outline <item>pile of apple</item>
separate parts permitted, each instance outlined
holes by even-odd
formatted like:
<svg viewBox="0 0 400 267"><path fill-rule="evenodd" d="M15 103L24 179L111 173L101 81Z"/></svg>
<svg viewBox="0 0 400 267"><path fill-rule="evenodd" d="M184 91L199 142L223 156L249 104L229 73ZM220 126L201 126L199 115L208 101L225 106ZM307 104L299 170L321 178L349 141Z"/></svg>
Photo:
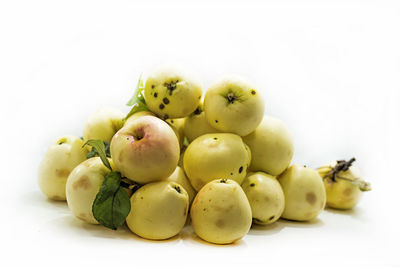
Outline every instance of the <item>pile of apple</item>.
<svg viewBox="0 0 400 267"><path fill-rule="evenodd" d="M133 233L144 238L158 240L167 239L178 234L189 220L195 232L201 239L218 244L228 244L240 239L249 231L252 223L264 225L273 223L280 218L297 221L308 221L317 217L326 206L341 209L352 209L360 198L361 192L369 190L369 184L361 180L359 172L352 164L354 160L333 162L316 170L295 164L290 165L294 150L291 136L286 126L279 119L264 115L264 102L260 91L247 80L234 76L225 77L208 88L202 101L202 88L195 79L179 71L169 69L154 71L147 79L144 86L140 78L136 93L128 103L132 108L128 115L113 109L103 109L89 117L83 131L83 137L65 136L58 139L48 150L39 168L39 185L45 195L54 200L66 200L71 211L78 218L88 223L99 224L115 229L125 223Z"/></svg>

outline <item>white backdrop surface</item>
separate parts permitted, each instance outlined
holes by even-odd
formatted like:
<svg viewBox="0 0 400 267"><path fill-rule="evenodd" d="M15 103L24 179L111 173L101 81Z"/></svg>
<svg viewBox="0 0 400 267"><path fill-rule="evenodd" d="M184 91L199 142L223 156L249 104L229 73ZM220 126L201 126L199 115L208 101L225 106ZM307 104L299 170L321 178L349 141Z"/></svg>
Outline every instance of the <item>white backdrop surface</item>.
<svg viewBox="0 0 400 267"><path fill-rule="evenodd" d="M198 265L213 266L260 264L264 266L400 266L399 251L399 199L400 98L400 6L398 1L221 1L204 1L196 3L185 1L159 1L38 1L0 1L0 109L2 150L0 154L2 173L0 180L1 226L1 266L79 266L88 265L99 266ZM189 226L178 237L162 242L153 242L140 239L124 228L115 232L98 226L87 225L72 217L65 203L48 201L40 192L36 182L38 165L49 144L58 136L66 134L81 135L83 123L89 114L100 107L113 106L128 111L124 104L130 97L141 73L145 76L154 67L166 64L185 68L200 75L205 89L222 74L233 73L245 76L257 84L264 94L267 113L285 121L292 133L295 143L294 162L316 167L336 159L355 157L365 179L372 183L373 191L366 193L355 210L346 212L327 210L313 223L299 223L280 221L268 227L254 227L242 241L230 246L209 245L197 239Z"/></svg>

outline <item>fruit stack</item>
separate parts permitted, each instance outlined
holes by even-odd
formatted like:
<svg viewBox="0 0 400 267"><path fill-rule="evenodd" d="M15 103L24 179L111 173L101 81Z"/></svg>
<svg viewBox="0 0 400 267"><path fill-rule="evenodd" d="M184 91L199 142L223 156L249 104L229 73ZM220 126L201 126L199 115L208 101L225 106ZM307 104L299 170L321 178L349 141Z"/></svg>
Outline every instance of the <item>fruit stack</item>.
<svg viewBox="0 0 400 267"><path fill-rule="evenodd" d="M127 104L133 108L127 115L115 109L103 109L89 117L83 131L83 137L65 136L57 140L48 150L39 168L39 185L45 195L54 200L66 200L71 211L78 218L88 223L99 224L115 230L125 223L133 233L144 238L156 240L168 239L178 234L187 222L191 224L195 233L205 241L218 244L229 244L241 239L249 230L252 223L264 225L273 223L280 218L298 221L308 221L317 217L326 205L334 208L347 209L355 206L363 191L369 190L369 185L360 179L359 171L352 165L353 161L337 161L316 170L295 164L290 165L293 154L293 142L287 127L279 119L264 115L264 102L260 90L250 82L240 77L228 76L221 79L208 88L203 99L201 86L195 79L180 71L166 69L153 72L144 83L140 77L135 94Z"/></svg>

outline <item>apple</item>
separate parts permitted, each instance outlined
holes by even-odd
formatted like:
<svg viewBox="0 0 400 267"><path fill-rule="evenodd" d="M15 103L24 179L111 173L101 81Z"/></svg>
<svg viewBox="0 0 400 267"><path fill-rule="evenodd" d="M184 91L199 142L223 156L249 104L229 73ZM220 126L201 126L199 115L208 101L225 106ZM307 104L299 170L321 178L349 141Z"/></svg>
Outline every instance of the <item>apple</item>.
<svg viewBox="0 0 400 267"><path fill-rule="evenodd" d="M285 198L285 207L282 216L282 218L299 221L308 221L317 217L324 209L326 201L325 187L321 178L317 171L313 169L293 164L284 172L278 177L278 181L279 181L283 190Z"/></svg>
<svg viewBox="0 0 400 267"><path fill-rule="evenodd" d="M285 204L285 197L282 189L279 183L275 177L265 173L261 172L256 172L248 175L243 182L242 187L249 201L251 207L253 220L254 223L263 225L270 224L278 220L283 212Z"/></svg>
<svg viewBox="0 0 400 267"><path fill-rule="evenodd" d="M167 181L161 181L145 185L138 189L131 197L131 210L126 219L126 222L130 230L141 237L148 239L161 240L170 238L178 234L185 224L188 212L189 202L188 195L184 188L175 182Z"/></svg>
<svg viewBox="0 0 400 267"><path fill-rule="evenodd" d="M241 184L246 175L249 161L249 152L246 148L246 146L239 135L228 133L215 133L211 134L205 134L195 139L187 148L184 154L183 162L185 171L193 187L198 191L206 184L211 181L220 178L229 178Z"/></svg>
<svg viewBox="0 0 400 267"><path fill-rule="evenodd" d="M194 231L200 238L211 243L222 244L227 244L232 243L240 239L247 234L251 226L252 218L251 208L248 199L239 184L232 180L226 179L220 179L209 182L201 189L196 196L192 205L190 214Z"/></svg>
<svg viewBox="0 0 400 267"><path fill-rule="evenodd" d="M180 71L169 69L162 69L152 72L146 81L144 92L146 103L149 109L163 119L174 118L182 118L187 116L195 110L199 104L202 94L201 85L194 79L187 74Z"/></svg>
<svg viewBox="0 0 400 267"><path fill-rule="evenodd" d="M166 122L153 116L141 116L123 127L115 134L111 141L110 148L111 156L117 169L121 172L122 176L140 184L143 184L160 180L164 180L173 173L178 163L180 153L178 140L174 132Z"/></svg>
<svg viewBox="0 0 400 267"><path fill-rule="evenodd" d="M292 159L294 150L291 136L288 129L282 121L276 118L268 116L265 116L261 123L253 132L248 135L243 137L244 142L249 146L252 154L252 159L249 170L254 171L262 171L274 176L281 174L289 165Z"/></svg>
<svg viewBox="0 0 400 267"><path fill-rule="evenodd" d="M355 182L361 180L361 173L359 169L355 166L351 166L346 170L339 171L336 175L337 177L334 181L332 175L328 173L332 170L337 166L338 162L336 161L332 163L322 167L318 169L319 174L323 179L326 192L327 202L327 206L332 208L339 209L352 209L359 201L362 195L362 191L360 190L360 186Z"/></svg>
<svg viewBox="0 0 400 267"><path fill-rule="evenodd" d="M223 132L229 132L244 136L250 134L259 124L263 118L264 110L264 103L259 91L250 83L241 77L235 76L228 76L219 80L208 89L205 95L204 104L205 113L207 120L212 127Z"/></svg>
<svg viewBox="0 0 400 267"><path fill-rule="evenodd" d="M82 147L84 143L80 138L73 136L67 135L57 139L50 147L49 147L40 164L38 175L38 183L41 190L48 198L55 200L66 200L65 188L67 179L70 173L75 167L86 159L87 150Z"/></svg>
<svg viewBox="0 0 400 267"><path fill-rule="evenodd" d="M113 136L123 125L123 118L126 116L121 111L113 108L104 108L98 110L94 113L89 116L84 126L83 131L83 135L84 141L90 140L92 139L97 140L101 140L106 142L110 142L110 141Z"/></svg>
<svg viewBox="0 0 400 267"><path fill-rule="evenodd" d="M191 142L198 137L205 134L210 133L219 133L220 131L212 127L208 122L205 115L202 105L199 105L195 111L187 117L184 120L184 127L183 131L185 136L187 137L189 142Z"/></svg>
<svg viewBox="0 0 400 267"><path fill-rule="evenodd" d="M189 204L191 204L197 192L194 189L190 183L184 171L181 167L177 166L175 170L167 179L167 181L171 181L181 185L186 191L188 194L189 200Z"/></svg>
<svg viewBox="0 0 400 267"><path fill-rule="evenodd" d="M183 118L179 119L167 119L166 121L171 127L174 131L178 139L181 150L182 149L184 145L184 132L183 128L184 120Z"/></svg>
<svg viewBox="0 0 400 267"><path fill-rule="evenodd" d="M69 209L70 209L75 217L88 223L95 224L99 224L93 215L92 210L93 203L106 176L110 171L102 162L99 157L93 157L79 164L70 174L66 185L66 196ZM110 164L114 170L113 161L109 159Z"/></svg>
<svg viewBox="0 0 400 267"><path fill-rule="evenodd" d="M126 119L124 123L124 126L128 124L134 120L140 117L148 115L149 116L155 116L155 114L149 111L141 111L137 112L133 114Z"/></svg>

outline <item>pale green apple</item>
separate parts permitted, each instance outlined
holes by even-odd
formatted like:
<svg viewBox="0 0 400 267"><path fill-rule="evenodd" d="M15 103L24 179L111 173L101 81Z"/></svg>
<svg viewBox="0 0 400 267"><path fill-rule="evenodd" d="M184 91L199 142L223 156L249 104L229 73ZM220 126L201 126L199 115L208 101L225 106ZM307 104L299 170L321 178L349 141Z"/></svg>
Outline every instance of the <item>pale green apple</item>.
<svg viewBox="0 0 400 267"><path fill-rule="evenodd" d="M190 143L198 137L205 134L212 133L219 133L220 131L212 127L208 122L204 113L202 105L198 105L200 106L191 114L189 116L185 118L184 123L184 134L188 139Z"/></svg>
<svg viewBox="0 0 400 267"><path fill-rule="evenodd" d="M68 178L66 186L66 194L68 206L74 215L78 218L86 222L93 224L99 224L93 215L92 210L93 203L106 176L110 171L102 162L99 157L93 157L79 164L71 173ZM113 163L111 159L108 160L113 168Z"/></svg>
<svg viewBox="0 0 400 267"><path fill-rule="evenodd" d="M249 201L251 207L253 220L254 223L263 225L270 224L278 220L283 212L285 204L285 197L282 189L279 183L275 177L265 173L261 172L256 172L248 175L243 182L242 187Z"/></svg>
<svg viewBox="0 0 400 267"><path fill-rule="evenodd" d="M325 187L321 178L317 171L313 169L293 164L284 172L278 177L278 182L279 180L285 196L285 208L281 218L299 221L308 221L317 217L324 209L326 201Z"/></svg>
<svg viewBox="0 0 400 267"><path fill-rule="evenodd" d="M275 176L281 174L289 165L292 159L294 150L292 138L287 128L282 121L276 118L268 116L265 116L261 123L253 132L248 135L243 137L244 142L249 146L252 154L252 160L250 166L250 171L262 171Z"/></svg>
<svg viewBox="0 0 400 267"><path fill-rule="evenodd" d="M184 127L183 129L184 119L182 118L178 119L167 119L166 121L171 127L174 131L178 139L180 147L182 150L184 143Z"/></svg>
<svg viewBox="0 0 400 267"><path fill-rule="evenodd" d="M55 200L66 200L65 188L67 179L70 173L75 167L86 159L87 150L82 147L84 143L80 138L68 135L58 139L49 147L40 164L38 175L38 183L41 190L48 198Z"/></svg>
<svg viewBox="0 0 400 267"><path fill-rule="evenodd" d="M110 142L110 141L113 136L123 125L123 118L126 116L120 110L112 108L105 108L98 110L89 116L84 126L83 131L83 137L85 141L93 139L96 140L101 140L106 142Z"/></svg>
<svg viewBox="0 0 400 267"><path fill-rule="evenodd" d="M199 104L202 94L201 85L194 79L187 74L183 73L183 72L171 69L159 69L161 70L154 71L148 78L145 84L145 97L146 103L149 109L164 119L173 118L182 118L187 116L195 110Z"/></svg>
<svg viewBox="0 0 400 267"><path fill-rule="evenodd" d="M124 125L124 126L128 124L134 120L140 117L148 115L149 116L155 116L155 114L149 111L140 111L138 112L137 112L133 114L128 118L125 120Z"/></svg>
<svg viewBox="0 0 400 267"><path fill-rule="evenodd" d="M341 171L337 173L338 178L334 181L331 179L332 175L327 174L336 166L337 162L335 162L323 167L319 168L318 171L321 177L324 177L323 181L325 186L327 201L327 206L338 209L352 209L359 201L362 195L362 192L359 187L355 182L361 178L360 170L354 166L350 166L348 170L344 171ZM329 177L325 177L326 174Z"/></svg>
<svg viewBox="0 0 400 267"><path fill-rule="evenodd" d="M147 239L161 240L170 238L178 234L185 224L188 212L189 202L189 197L183 186L171 181L162 181L148 184L143 186L134 193L131 198L131 210L126 219L126 222L131 231L140 236Z"/></svg>
<svg viewBox="0 0 400 267"><path fill-rule="evenodd" d="M114 136L111 141L110 148L111 156L117 169L121 172L122 176L141 184L162 180L164 180L173 173L178 163L180 153L178 140L174 132L166 122L153 116L141 116L119 130Z"/></svg>
<svg viewBox="0 0 400 267"><path fill-rule="evenodd" d="M252 218L251 208L248 200L245 194L239 184L232 180L226 179L219 179L210 182L201 189L196 196L192 205L190 214L193 228L196 234L205 241L218 244L227 244L232 243L240 239L247 234L251 226Z"/></svg>
<svg viewBox="0 0 400 267"><path fill-rule="evenodd" d="M189 181L184 171L181 167L177 166L175 170L167 179L167 181L171 181L181 185L186 191L188 194L189 200L189 204L191 204L194 198L197 193L192 186Z"/></svg>
<svg viewBox="0 0 400 267"><path fill-rule="evenodd" d="M240 184L241 184L247 173L247 167L249 160L249 152L246 148L246 146L239 135L228 133L215 133L211 134L205 134L195 139L187 148L184 155L184 169L193 187L198 191L206 184L211 181L216 179L225 177L234 180Z"/></svg>
<svg viewBox="0 0 400 267"><path fill-rule="evenodd" d="M258 89L253 85L241 77L235 76L228 76L219 80L208 89L205 95L204 104L204 109L207 120L212 127L223 132L229 132L244 136L249 134L256 129L263 117L265 108L263 99Z"/></svg>

